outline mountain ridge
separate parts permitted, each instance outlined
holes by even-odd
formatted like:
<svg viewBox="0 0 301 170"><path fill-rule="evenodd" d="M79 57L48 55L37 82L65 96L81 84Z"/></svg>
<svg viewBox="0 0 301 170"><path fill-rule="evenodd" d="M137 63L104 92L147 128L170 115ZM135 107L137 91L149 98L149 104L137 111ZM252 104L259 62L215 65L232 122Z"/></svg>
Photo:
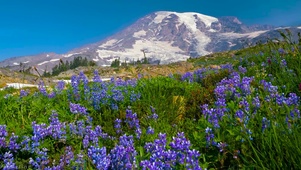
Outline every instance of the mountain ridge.
<svg viewBox="0 0 301 170"><path fill-rule="evenodd" d="M21 62L28 67L34 66L41 71L48 71L58 63L60 59L64 61L69 61L79 55L95 62L100 66L109 66L111 62L118 58L122 61L129 62L143 58L143 50L152 62L159 61L163 64L180 61L185 61L189 58L192 58L216 52L239 49L245 46L242 41L246 39L253 42L263 40L267 36L278 38L273 32L277 27L266 25L253 25L249 26L245 25L235 16L227 16L218 18L193 12L186 12L182 13L169 11L158 11L149 14L139 19L128 27L102 40L73 49L64 54L60 54L49 52L34 55L19 57L14 57L0 62L0 67L7 67L17 70Z"/></svg>

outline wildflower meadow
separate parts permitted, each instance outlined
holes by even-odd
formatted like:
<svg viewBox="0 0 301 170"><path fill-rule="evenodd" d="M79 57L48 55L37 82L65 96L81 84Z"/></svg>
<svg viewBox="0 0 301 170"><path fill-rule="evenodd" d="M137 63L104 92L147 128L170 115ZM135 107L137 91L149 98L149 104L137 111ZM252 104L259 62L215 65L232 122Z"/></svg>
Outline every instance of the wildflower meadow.
<svg viewBox="0 0 301 170"><path fill-rule="evenodd" d="M0 90L0 168L9 170L14 169L79 169L132 169L153 170L168 169L301 169L301 130L300 105L301 83L301 41L295 42L290 41L289 35L283 34L286 41L276 43L270 42L238 51L230 57L226 54L205 60L201 58L188 61L199 67L197 70L183 74L174 73L166 77L162 76L151 78L140 74L137 78L125 80L112 77L110 81L102 81L101 77L96 70L93 77L89 78L82 72L78 75L71 76L71 84L66 84L62 81L58 82L56 86L48 88L42 80L37 90L23 89L16 94L10 89ZM218 67L207 67L207 63L215 63Z"/></svg>

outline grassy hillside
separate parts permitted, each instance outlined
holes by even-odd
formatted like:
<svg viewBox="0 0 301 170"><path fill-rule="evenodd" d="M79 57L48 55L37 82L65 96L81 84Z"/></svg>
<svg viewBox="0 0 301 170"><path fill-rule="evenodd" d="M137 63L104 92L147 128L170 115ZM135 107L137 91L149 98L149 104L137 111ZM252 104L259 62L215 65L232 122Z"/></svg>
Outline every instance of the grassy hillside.
<svg viewBox="0 0 301 170"><path fill-rule="evenodd" d="M47 89L41 85L38 92L33 93L22 89L18 95L11 95L9 90L0 91L0 106L1 110L0 129L0 167L4 169L12 169L17 167L21 169L206 169L301 169L301 136L300 115L301 65L300 44L293 44L288 41L279 44L271 43L232 52L218 53L196 59L192 59L185 63L178 63L164 67L143 66L136 68L118 68L132 73L126 80L113 78L108 82L101 82L98 71L85 71L71 77L72 83L67 85L60 81L53 89ZM93 77L93 81L89 81L86 75Z"/></svg>

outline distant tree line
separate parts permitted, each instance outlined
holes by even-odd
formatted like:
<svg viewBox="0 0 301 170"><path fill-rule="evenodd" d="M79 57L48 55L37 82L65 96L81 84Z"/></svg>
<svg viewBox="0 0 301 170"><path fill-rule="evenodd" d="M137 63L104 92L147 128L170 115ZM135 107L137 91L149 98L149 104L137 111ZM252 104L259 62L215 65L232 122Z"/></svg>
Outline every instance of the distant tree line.
<svg viewBox="0 0 301 170"><path fill-rule="evenodd" d="M137 61L133 60L128 63L126 60L122 62L121 60L120 62L120 58L116 59L111 63L111 67L116 67L114 68L121 66L133 65L146 64L150 64L149 59L145 57L141 60L139 58Z"/></svg>
<svg viewBox="0 0 301 170"><path fill-rule="evenodd" d="M48 76L54 76L58 75L62 72L72 69L74 69L81 66L94 66L97 64L93 61L88 61L86 57L84 58L83 58L80 56L73 58L73 61L67 61L65 62L60 59L60 63L52 68L51 74L49 71L48 73L46 68L43 74L43 76L47 77Z"/></svg>

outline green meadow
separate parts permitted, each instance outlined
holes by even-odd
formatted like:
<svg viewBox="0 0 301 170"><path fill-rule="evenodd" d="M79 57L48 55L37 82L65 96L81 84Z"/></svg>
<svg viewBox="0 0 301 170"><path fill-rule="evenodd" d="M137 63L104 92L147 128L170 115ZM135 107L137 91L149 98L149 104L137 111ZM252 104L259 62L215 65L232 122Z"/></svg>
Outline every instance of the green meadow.
<svg viewBox="0 0 301 170"><path fill-rule="evenodd" d="M7 169L190 169L301 169L301 125L300 108L301 80L301 36L298 42L291 41L291 35L288 31L282 34L285 41L276 43L271 41L265 44L260 44L240 50L220 53L189 60L197 69L193 71L182 74L175 73L168 76L159 76L150 78L142 74L133 79L124 80L112 77L111 81L103 81L96 70L92 76L88 77L83 73L71 77L71 84L60 82L55 86L46 89L42 80L38 89L22 89L21 91L9 88L0 92L0 169Z"/></svg>

